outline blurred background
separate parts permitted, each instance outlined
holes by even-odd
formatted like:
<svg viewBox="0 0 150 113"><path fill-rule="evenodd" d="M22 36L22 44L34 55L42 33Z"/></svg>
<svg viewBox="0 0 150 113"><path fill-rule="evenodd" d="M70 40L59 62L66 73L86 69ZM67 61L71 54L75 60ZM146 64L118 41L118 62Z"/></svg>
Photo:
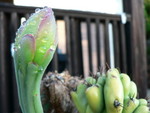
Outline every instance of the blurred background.
<svg viewBox="0 0 150 113"><path fill-rule="evenodd" d="M43 0L41 3L41 0L36 0L36 2L32 2L29 0L14 0L14 4L16 5L27 6L35 6L42 7L46 5L47 6L54 8L64 9L71 10L89 11L96 12L108 13L115 14L119 14L123 12L123 3L122 5L123 1L121 0L97 0L89 1L81 0L83 1L78 0L74 1L66 0Z"/></svg>
<svg viewBox="0 0 150 113"><path fill-rule="evenodd" d="M108 66L111 68L116 67L122 72L128 73L132 80L134 80L138 86L139 96L145 98L149 95L150 82L150 0L91 0L93 1L87 0L35 0L0 0L0 113L21 113L19 108L14 69L13 62L11 54L11 45L14 41L15 36L18 28L36 9L46 6L53 8L57 23L57 28L58 46L56 54L54 56L53 60L47 68L46 72L53 71L62 72L67 69L72 76L79 76L86 77L91 75L91 73L95 74L99 70Z"/></svg>

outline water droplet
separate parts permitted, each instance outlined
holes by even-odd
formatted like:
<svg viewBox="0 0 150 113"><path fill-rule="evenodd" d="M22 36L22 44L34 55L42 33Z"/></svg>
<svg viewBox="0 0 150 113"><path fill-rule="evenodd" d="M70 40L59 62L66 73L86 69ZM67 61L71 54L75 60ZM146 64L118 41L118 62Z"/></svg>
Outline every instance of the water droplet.
<svg viewBox="0 0 150 113"><path fill-rule="evenodd" d="M45 32L43 33L47 35L49 33L47 31L43 31Z"/></svg>
<svg viewBox="0 0 150 113"><path fill-rule="evenodd" d="M21 48L19 44L18 47L19 50Z"/></svg>
<svg viewBox="0 0 150 113"><path fill-rule="evenodd" d="M57 46L51 45L50 48L51 51L54 51L56 47Z"/></svg>
<svg viewBox="0 0 150 113"><path fill-rule="evenodd" d="M36 21L32 21L32 23L31 21L29 25L35 25L36 23Z"/></svg>
<svg viewBox="0 0 150 113"><path fill-rule="evenodd" d="M41 53L45 53L45 50L41 47L39 50Z"/></svg>
<svg viewBox="0 0 150 113"><path fill-rule="evenodd" d="M47 51L47 47L45 46L43 46L39 48L39 50L41 53L45 53Z"/></svg>
<svg viewBox="0 0 150 113"><path fill-rule="evenodd" d="M35 73L35 74L39 72L37 70L33 72Z"/></svg>
<svg viewBox="0 0 150 113"><path fill-rule="evenodd" d="M46 6L43 8L45 12L50 12L51 13L52 12L50 8Z"/></svg>
<svg viewBox="0 0 150 113"><path fill-rule="evenodd" d="M31 13L29 18L31 18L31 16L35 15L33 14L35 13Z"/></svg>
<svg viewBox="0 0 150 113"><path fill-rule="evenodd" d="M39 71L43 71L44 70L43 67L39 67Z"/></svg>
<svg viewBox="0 0 150 113"><path fill-rule="evenodd" d="M19 29L17 30L16 35L16 36L19 35L20 31L21 33L24 27L24 25L21 25Z"/></svg>
<svg viewBox="0 0 150 113"><path fill-rule="evenodd" d="M20 44L15 44L14 47L14 51L16 49L17 50L21 48Z"/></svg>
<svg viewBox="0 0 150 113"><path fill-rule="evenodd" d="M14 47L14 49L13 47L14 51L17 51L17 48Z"/></svg>
<svg viewBox="0 0 150 113"><path fill-rule="evenodd" d="M44 6L44 9L47 9L48 7L49 6Z"/></svg>
<svg viewBox="0 0 150 113"><path fill-rule="evenodd" d="M19 34L20 29L21 28L17 29L16 36Z"/></svg>
<svg viewBox="0 0 150 113"><path fill-rule="evenodd" d="M16 37L18 34L18 30L16 33Z"/></svg>
<svg viewBox="0 0 150 113"><path fill-rule="evenodd" d="M15 38L15 42L18 42L19 38Z"/></svg>
<svg viewBox="0 0 150 113"><path fill-rule="evenodd" d="M22 25L25 25L26 23L26 21L24 21L23 20Z"/></svg>
<svg viewBox="0 0 150 113"><path fill-rule="evenodd" d="M46 50L48 48L46 46L42 46L41 49Z"/></svg>
<svg viewBox="0 0 150 113"><path fill-rule="evenodd" d="M44 39L40 41L44 42L42 43L46 43L48 41Z"/></svg>
<svg viewBox="0 0 150 113"><path fill-rule="evenodd" d="M21 25L25 25L26 21L26 19L27 18L23 17L21 19Z"/></svg>
<svg viewBox="0 0 150 113"><path fill-rule="evenodd" d="M48 48L44 46L43 49L46 50Z"/></svg>
<svg viewBox="0 0 150 113"><path fill-rule="evenodd" d="M40 8L36 8L35 11L35 13L38 13L41 9Z"/></svg>
<svg viewBox="0 0 150 113"><path fill-rule="evenodd" d="M14 55L15 49L14 44L13 42L11 45L11 52L12 58Z"/></svg>
<svg viewBox="0 0 150 113"><path fill-rule="evenodd" d="M17 51L17 48L14 46L11 51L13 53Z"/></svg>

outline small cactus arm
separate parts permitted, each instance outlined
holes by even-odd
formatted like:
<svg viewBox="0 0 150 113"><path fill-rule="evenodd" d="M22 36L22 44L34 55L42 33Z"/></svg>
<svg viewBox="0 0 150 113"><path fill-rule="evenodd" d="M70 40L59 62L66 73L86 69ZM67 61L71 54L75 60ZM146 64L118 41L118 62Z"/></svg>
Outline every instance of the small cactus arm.
<svg viewBox="0 0 150 113"><path fill-rule="evenodd" d="M43 113L43 110L40 98L40 85L43 74L45 70L49 63L52 59L57 46L56 31L56 24L52 9L47 7L42 8L44 9L40 9L36 10L34 14L25 22L24 22L18 30L16 34L15 42L13 48L13 56L15 68L16 78L18 90L19 100L20 106L22 110L23 113Z"/></svg>

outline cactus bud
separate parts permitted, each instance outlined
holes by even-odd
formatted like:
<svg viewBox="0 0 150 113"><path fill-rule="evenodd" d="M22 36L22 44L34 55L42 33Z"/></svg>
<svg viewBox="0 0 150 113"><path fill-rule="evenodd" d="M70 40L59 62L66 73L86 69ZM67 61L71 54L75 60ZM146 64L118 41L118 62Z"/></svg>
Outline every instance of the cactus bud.
<svg viewBox="0 0 150 113"><path fill-rule="evenodd" d="M56 49L57 44L56 33L56 24L55 19L53 13L51 9L47 7L44 7L46 8L36 10L34 14L25 22L24 22L18 30L16 34L16 37L14 45L14 50L13 54L15 67L16 79L18 88L19 102L23 113L43 113L43 111L40 98L40 84L42 77L43 74L47 66L51 60Z"/></svg>

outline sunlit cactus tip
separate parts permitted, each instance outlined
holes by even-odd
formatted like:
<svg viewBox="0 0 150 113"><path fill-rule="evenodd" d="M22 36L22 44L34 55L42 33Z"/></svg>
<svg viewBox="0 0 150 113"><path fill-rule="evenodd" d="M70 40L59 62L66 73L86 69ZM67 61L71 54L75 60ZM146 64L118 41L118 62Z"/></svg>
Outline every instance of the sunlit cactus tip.
<svg viewBox="0 0 150 113"><path fill-rule="evenodd" d="M56 23L54 15L52 9L48 7L43 7L45 8L39 8L34 11L36 12L32 14L27 21L22 23L22 24L16 33L15 43L13 45L13 55L15 67L16 79L18 88L19 102L23 113L43 113L43 111L40 98L40 84L42 76L46 68L52 59L57 46L56 29Z"/></svg>

